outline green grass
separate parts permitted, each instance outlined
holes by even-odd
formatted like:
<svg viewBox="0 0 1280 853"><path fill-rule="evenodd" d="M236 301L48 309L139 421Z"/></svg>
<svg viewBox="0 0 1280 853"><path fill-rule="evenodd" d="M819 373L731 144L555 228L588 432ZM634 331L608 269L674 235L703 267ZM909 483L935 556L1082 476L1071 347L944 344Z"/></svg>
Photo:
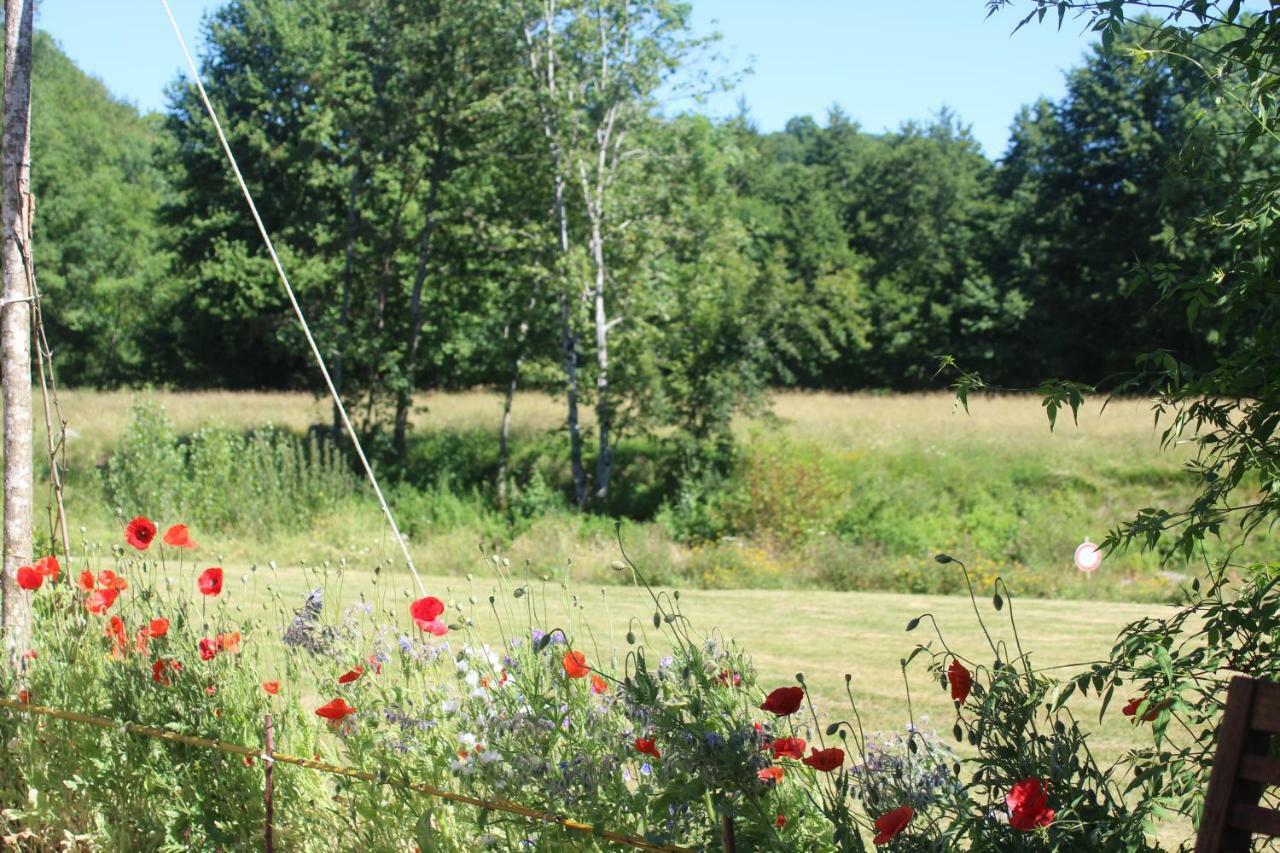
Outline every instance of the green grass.
<svg viewBox="0 0 1280 853"><path fill-rule="evenodd" d="M1026 398L974 399L970 416L955 410L945 396L781 394L769 419L739 425L748 461L714 499L623 524L626 551L656 583L682 589L681 604L697 629L737 641L752 653L764 684L787 684L801 671L824 719L848 717L845 673L868 731L899 729L911 720L948 732L954 712L946 695L919 665L910 671L911 710L899 663L926 634L904 632L910 618L932 612L954 648L983 660L983 639L967 597L952 594L963 590L959 572L929 559L942 549L967 560L980 587L979 603L995 634L1012 641L1007 615L994 613L987 598L995 575L1008 578L1024 645L1038 667L1071 667L1104 657L1124 623L1158 611L1160 605L1045 599L1049 596L1160 601L1177 585L1150 554L1112 557L1093 581L1070 568L1071 548L1087 535L1098 541L1106 529L1144 505L1181 505L1191 492L1179 473L1181 454L1161 452L1146 405L1136 400L1083 411L1078 425L1064 421L1050 434L1037 401ZM652 633L647 593L619 583L609 565L619 556L611 519L558 509L558 403L540 394L523 395L516 403L516 456L527 473L538 470L545 489L521 482L526 513L504 516L491 509L483 473L492 462L499 409L496 395L473 393L425 396L414 418L418 481L407 480L390 491L429 591L464 606L482 638L497 643L503 633L487 602L497 591L485 553L500 549L518 577L547 578L543 624L590 625L593 655L620 665L630 618ZM332 506L319 502L300 525L290 506L272 506L270 492L251 512L279 514L278 523L194 528L198 565L224 564L232 590L246 577L245 613L262 619L274 611L273 597L293 607L312 586L330 586L330 615L363 595L382 609L382 619L403 621L413 588L379 512L364 487L347 484L347 495ZM63 407L72 427L67 482L74 543L118 544L120 523L137 509L106 503L102 477L125 432L131 394L68 392ZM299 435L328 419L327 406L304 394L155 394L185 437L215 423L242 433L267 423ZM1072 705L1094 731L1094 749L1109 761L1149 734L1113 712L1098 725L1096 700L1076 697ZM620 476L656 484L661 439L634 439ZM145 441L134 448L139 480L173 478L171 455L149 453ZM215 503L249 501L251 492L226 475L225 459L206 496ZM680 527L694 522L754 528L746 534L681 542ZM1162 831L1163 842L1184 837L1186 828L1175 824ZM157 522L193 521L158 511Z"/></svg>
<svg viewBox="0 0 1280 853"><path fill-rule="evenodd" d="M605 581L615 550L611 515L629 517L628 546L641 554L658 579L701 588L799 588L957 593L957 579L933 571L930 555L942 550L965 558L981 580L1002 574L1024 593L1043 597L1154 601L1169 599L1184 576L1177 564L1163 566L1159 554L1112 554L1096 578L1085 578L1070 567L1071 552L1086 535L1097 541L1113 526L1145 506L1185 507L1193 488L1180 472L1184 451L1162 452L1146 402L1128 400L1082 410L1078 424L1066 419L1051 433L1038 400L1026 397L975 398L967 415L944 394L903 395L779 393L767 418L738 424L742 453L727 479L681 483L672 448L659 436L627 438L620 448L615 494L605 513L581 515L566 509L567 476L558 401L534 392L516 399L513 433L513 497L507 512L495 506L499 397L483 392L423 395L415 412L410 450L404 459L384 457L378 465L416 560L442 574L466 573L480 545L499 546L517 562L531 561L538 571L561 575L569 562ZM200 534L220 532L225 559L247 563L269 553L296 563L347 558L365 564L387 553L388 534L368 488L355 477L335 479L333 494L324 494L313 475L263 483L263 461L239 474L237 437L266 425L297 436L330 418L324 402L305 394L68 392L62 406L71 427L66 481L73 529L83 524L89 540L113 541L120 519L142 510L130 495L185 494L182 507L158 499L155 514L180 516ZM127 427L130 404L144 398L163 406L192 463L183 471L172 453ZM1247 561L1261 552L1252 544L1239 557Z"/></svg>
<svg viewBox="0 0 1280 853"><path fill-rule="evenodd" d="M882 593L769 590L681 590L679 601L696 634L739 644L751 653L763 689L791 684L801 672L823 722L851 717L844 679L847 672L866 732L900 730L913 720L920 727L935 728L948 740L955 712L946 692L928 675L922 657L910 666L905 684L900 662L920 642L939 647L926 622L912 634L905 631L909 619L930 612L952 648L979 661L991 657L968 597ZM583 644L590 660L609 661L611 671L621 671L629 628L656 658L668 647L651 626L653 607L648 591L632 586L546 581L530 575L534 593L517 602L511 596L512 583L500 584L492 561L476 557L471 578L428 576L423 579L428 591L448 601L451 618L469 617L480 640L496 644L511 636L511 624L526 624L523 614L499 619L487 597L498 597L497 614L532 606L539 624L562 627ZM1014 644L1009 615L1016 616L1022 643L1037 669L1053 668L1065 675L1107 656L1118 632L1129 621L1158 614L1162 605L1015 599L999 614L987 599L979 597L979 609L995 639ZM300 603L307 590L318 586L327 588L327 618L338 619L343 608L363 599L378 606L374 619L406 625L406 602L418 594L407 572L380 572L280 566L227 572L233 593L240 589L239 576L248 577L248 610L270 611L276 593L287 606ZM1098 760L1108 764L1150 735L1147 729L1135 729L1118 710L1129 697L1117 697L1100 724L1098 698L1077 695L1070 704L1088 732ZM1190 830L1175 822L1160 829L1162 842L1177 842ZM518 565L510 570L518 584L525 579ZM957 751L965 755L969 747L956 745Z"/></svg>

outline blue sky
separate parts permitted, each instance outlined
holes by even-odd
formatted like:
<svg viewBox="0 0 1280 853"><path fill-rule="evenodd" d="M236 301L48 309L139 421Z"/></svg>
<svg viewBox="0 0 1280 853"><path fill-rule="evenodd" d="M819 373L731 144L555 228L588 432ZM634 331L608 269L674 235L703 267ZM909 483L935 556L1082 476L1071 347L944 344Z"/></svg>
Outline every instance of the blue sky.
<svg viewBox="0 0 1280 853"><path fill-rule="evenodd" d="M761 130L779 130L792 115L810 114L821 120L834 103L869 131L879 131L931 115L946 104L960 115L991 157L1003 153L1011 120L1019 106L1042 96L1059 97L1063 90L1063 71L1077 64L1093 38L1069 19L1061 32L1051 25L1030 26L1011 36L1017 16L1008 10L988 20L982 0L693 0L695 29L703 34L717 30L724 36L717 48L732 69L753 68L734 93L717 96L700 108L718 116L736 112L736 100L743 98ZM164 109L163 89L178 73L183 61L158 0L43 0L38 8L37 26L51 33L79 66L103 80L113 93L145 109ZM169 0L189 42L197 41L201 17L223 0ZM669 103L668 109L694 108L690 102Z"/></svg>

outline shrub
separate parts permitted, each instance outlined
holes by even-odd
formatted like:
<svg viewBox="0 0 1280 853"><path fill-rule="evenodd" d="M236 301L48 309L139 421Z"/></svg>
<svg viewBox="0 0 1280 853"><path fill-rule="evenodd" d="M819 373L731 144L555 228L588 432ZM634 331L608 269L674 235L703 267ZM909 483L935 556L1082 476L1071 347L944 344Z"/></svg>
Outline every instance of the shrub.
<svg viewBox="0 0 1280 853"><path fill-rule="evenodd" d="M723 520L723 529L730 533L750 535L786 543L800 542L813 534L827 529L834 519L836 504L842 492L838 483L819 449L782 440L775 443L758 442L744 452L731 479L717 502L717 512Z"/></svg>
<svg viewBox="0 0 1280 853"><path fill-rule="evenodd" d="M163 408L144 401L132 406L129 423L114 454L107 461L103 476L104 492L117 507L139 508L143 513L176 512L207 530L269 532L287 524L306 524L361 493L362 485L341 454L314 436L305 440L268 426L244 433L218 426L203 428L184 440L179 437Z"/></svg>

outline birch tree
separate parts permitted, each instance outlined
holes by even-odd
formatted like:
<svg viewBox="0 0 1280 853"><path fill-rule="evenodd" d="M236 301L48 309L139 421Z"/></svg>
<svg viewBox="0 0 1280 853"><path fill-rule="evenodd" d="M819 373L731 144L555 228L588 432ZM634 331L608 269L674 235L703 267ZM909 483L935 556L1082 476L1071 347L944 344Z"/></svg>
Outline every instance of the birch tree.
<svg viewBox="0 0 1280 853"><path fill-rule="evenodd" d="M617 215L619 193L644 192L638 184L623 189L619 177L625 163L644 154L638 129L651 121L657 91L697 44L687 35L689 5L651 0L542 0L532 5L524 27L525 50L550 160L553 187L552 208L560 249L570 276L576 266L590 270L581 280L566 280L559 298L564 345L564 362L573 475L578 506L588 501L578 410L578 312L585 307L595 344L594 379L597 444L596 470L589 496L598 502L607 499L614 463L615 389L611 383L610 334L624 319L618 289L625 287L610 269L613 241L620 239L627 221ZM586 265L576 265L570 256L574 228L582 232L577 244L585 248Z"/></svg>
<svg viewBox="0 0 1280 853"><path fill-rule="evenodd" d="M4 554L0 606L5 652L10 667L17 668L22 653L28 648L31 632L29 602L16 581L16 568L31 561L33 513L31 347L31 297L24 259L30 253L30 107L33 16L35 0L6 0L3 108L3 137L0 141L4 185L0 197L0 217L3 221L3 301L0 305L0 376L4 409Z"/></svg>

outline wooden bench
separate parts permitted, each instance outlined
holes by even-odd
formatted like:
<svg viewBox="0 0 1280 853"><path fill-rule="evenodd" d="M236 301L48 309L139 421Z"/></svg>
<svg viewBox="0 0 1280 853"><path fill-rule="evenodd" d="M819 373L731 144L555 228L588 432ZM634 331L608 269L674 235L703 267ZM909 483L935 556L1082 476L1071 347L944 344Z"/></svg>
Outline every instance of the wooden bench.
<svg viewBox="0 0 1280 853"><path fill-rule="evenodd" d="M1280 811L1259 805L1261 796L1267 785L1280 785L1280 760L1272 757L1272 738L1280 732L1280 684L1237 676L1231 681L1206 795L1205 807L1195 846L1196 853L1234 853L1251 849L1253 835L1280 836Z"/></svg>

